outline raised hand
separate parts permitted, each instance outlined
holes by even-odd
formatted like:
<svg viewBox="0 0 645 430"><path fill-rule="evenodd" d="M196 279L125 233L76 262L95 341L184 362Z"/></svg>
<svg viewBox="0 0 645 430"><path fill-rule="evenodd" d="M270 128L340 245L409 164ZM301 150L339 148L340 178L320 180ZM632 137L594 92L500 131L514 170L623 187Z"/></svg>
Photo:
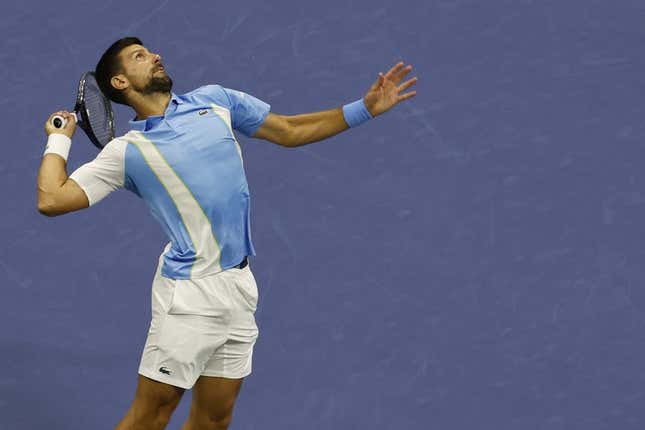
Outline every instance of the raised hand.
<svg viewBox="0 0 645 430"><path fill-rule="evenodd" d="M394 66L384 75L380 72L376 82L373 84L364 97L365 105L373 117L387 111L400 102L408 99L416 95L416 91L411 91L402 95L402 92L417 82L418 78L414 77L400 84L401 80L412 70L412 65L404 66L404 62L400 62Z"/></svg>
<svg viewBox="0 0 645 430"><path fill-rule="evenodd" d="M46 134L49 135L53 133L63 134L71 138L73 137L76 127L76 121L75 116L71 113L67 111L58 111L50 115L44 126ZM57 128L52 125L52 119L57 115L61 116L66 119L66 123L65 127L61 128Z"/></svg>

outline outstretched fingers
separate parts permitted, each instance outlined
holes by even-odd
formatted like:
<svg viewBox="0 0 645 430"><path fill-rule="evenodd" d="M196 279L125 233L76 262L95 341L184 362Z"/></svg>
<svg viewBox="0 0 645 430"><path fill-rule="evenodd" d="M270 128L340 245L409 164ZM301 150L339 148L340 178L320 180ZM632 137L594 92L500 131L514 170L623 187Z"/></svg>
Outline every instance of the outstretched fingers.
<svg viewBox="0 0 645 430"><path fill-rule="evenodd" d="M400 93L416 83L418 79L417 77L413 77L407 81L397 87L397 92ZM412 91L405 94L399 95L396 101L400 101L405 100L412 97L416 95L416 91Z"/></svg>
<svg viewBox="0 0 645 430"><path fill-rule="evenodd" d="M402 79L409 73L410 73L412 69L412 65L407 65L409 66L403 67L401 68L393 78L396 83L397 83Z"/></svg>
<svg viewBox="0 0 645 430"><path fill-rule="evenodd" d="M416 83L418 79L417 77L414 77L410 79L397 87L398 92L399 92L403 91Z"/></svg>
<svg viewBox="0 0 645 430"><path fill-rule="evenodd" d="M395 65L386 73L385 78L388 79L395 79L396 74L398 73L401 68L403 68L404 62L400 62Z"/></svg>
<svg viewBox="0 0 645 430"><path fill-rule="evenodd" d="M416 91L412 91L405 94L401 95L398 96L397 101L398 102L408 99L415 96L417 92Z"/></svg>
<svg viewBox="0 0 645 430"><path fill-rule="evenodd" d="M399 62L388 71L385 77L390 80L396 84L408 74L413 69L412 65L404 66L404 62Z"/></svg>

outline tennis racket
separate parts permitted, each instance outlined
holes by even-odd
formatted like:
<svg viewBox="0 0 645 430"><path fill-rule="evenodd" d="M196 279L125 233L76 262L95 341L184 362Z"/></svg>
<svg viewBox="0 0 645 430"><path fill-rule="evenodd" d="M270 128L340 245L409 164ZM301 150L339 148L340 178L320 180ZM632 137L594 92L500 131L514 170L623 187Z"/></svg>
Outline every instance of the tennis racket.
<svg viewBox="0 0 645 430"><path fill-rule="evenodd" d="M114 138L114 128L113 113L110 101L103 94L98 86L94 72L89 71L84 73L79 82L78 90L75 107L72 113L77 121L77 125L83 130L93 144L101 150L110 141ZM52 125L57 128L63 128L66 124L66 120L61 116L57 115L52 118Z"/></svg>

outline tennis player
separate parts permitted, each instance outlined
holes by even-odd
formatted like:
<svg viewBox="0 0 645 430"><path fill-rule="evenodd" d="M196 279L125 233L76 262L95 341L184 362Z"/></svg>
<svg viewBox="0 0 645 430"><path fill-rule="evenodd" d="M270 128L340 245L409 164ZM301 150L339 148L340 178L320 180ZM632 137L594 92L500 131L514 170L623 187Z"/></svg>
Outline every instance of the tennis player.
<svg viewBox="0 0 645 430"><path fill-rule="evenodd" d="M255 314L258 298L257 285L249 265L249 257L256 255L251 239L249 190L244 171L242 153L233 130L286 147L297 147L328 138L385 112L397 104L414 96L417 91L403 92L417 81L416 77L400 83L412 68L400 62L378 78L361 99L331 110L290 116L270 113L270 105L248 94L216 84L206 85L179 96L171 91L173 82L162 64L160 55L149 51L138 38L126 37L113 43L100 58L95 71L99 87L111 101L130 106L137 114L129 123L131 131L110 141L93 160L82 165L68 177L66 163L76 125L74 117L67 111L56 112L46 121L45 130L49 137L38 175L38 211L46 216L56 216L93 206L113 191L124 188L142 198L152 214L160 223L169 240L160 256L152 284L152 317L138 372L138 384L132 405L115 429L164 429L186 389L194 389L189 418L181 430L226 429L231 421L234 405L244 378L251 373L253 347L258 336ZM50 122L55 114L63 116L68 122L63 129L54 128Z"/></svg>

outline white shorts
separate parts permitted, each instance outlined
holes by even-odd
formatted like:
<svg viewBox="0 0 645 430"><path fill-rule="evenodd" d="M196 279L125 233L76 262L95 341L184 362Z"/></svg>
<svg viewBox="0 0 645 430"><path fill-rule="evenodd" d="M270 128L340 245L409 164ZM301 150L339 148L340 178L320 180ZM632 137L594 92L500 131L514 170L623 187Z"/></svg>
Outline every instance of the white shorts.
<svg viewBox="0 0 645 430"><path fill-rule="evenodd" d="M138 373L151 379L186 389L191 389L200 375L233 378L243 378L251 373L253 348L259 333L254 316L257 307L258 293L256 282L248 264L243 269L233 268L200 279L172 279L161 276L162 253L152 287L152 318Z"/></svg>

